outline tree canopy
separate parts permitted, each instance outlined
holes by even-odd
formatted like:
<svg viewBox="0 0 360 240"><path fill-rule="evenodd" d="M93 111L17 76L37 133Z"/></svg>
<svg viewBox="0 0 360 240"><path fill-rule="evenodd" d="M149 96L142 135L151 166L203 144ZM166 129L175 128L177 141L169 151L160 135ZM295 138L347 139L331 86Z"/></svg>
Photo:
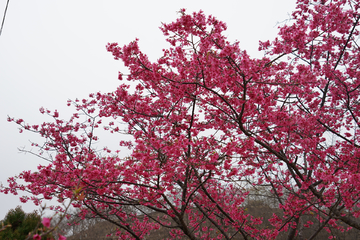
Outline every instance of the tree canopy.
<svg viewBox="0 0 360 240"><path fill-rule="evenodd" d="M42 199L55 198L62 202L70 199L74 207L81 208L80 215L93 214L118 226L115 235L122 239L143 239L151 232L161 227L167 229L172 238L205 239L274 239L285 232L288 239L295 239L301 233L301 229L316 226L307 238L314 239L321 231L328 231L331 238L336 236L332 229L347 231L352 228L360 230L360 173L360 62L359 39L360 2L352 0L298 0L290 21L280 27L277 38L271 41L260 42L259 50L264 52L264 58L253 58L235 42L229 42L224 35L226 24L212 16L207 16L201 11L191 14L182 9L179 18L171 23L162 25L161 29L170 45L156 62L151 62L139 48L137 39L122 47L115 43L109 43L106 48L116 59L122 61L129 72L119 74L120 86L111 93L91 93L88 99L68 101L77 110L69 120L61 119L58 112L40 109L41 113L53 116L53 121L35 125L27 124L21 119L8 118L23 129L38 133L45 139L44 143L32 145L39 148L41 157L47 159L49 163L38 167L38 172L25 171L16 177L9 179L9 186L1 188L4 193L26 190L35 196L31 199L38 205ZM267 219L249 214L245 206L253 194L259 194L260 188L260 195L278 209ZM98 148L98 133L102 128L119 136L119 149ZM121 151L126 147L132 152L126 157Z"/></svg>

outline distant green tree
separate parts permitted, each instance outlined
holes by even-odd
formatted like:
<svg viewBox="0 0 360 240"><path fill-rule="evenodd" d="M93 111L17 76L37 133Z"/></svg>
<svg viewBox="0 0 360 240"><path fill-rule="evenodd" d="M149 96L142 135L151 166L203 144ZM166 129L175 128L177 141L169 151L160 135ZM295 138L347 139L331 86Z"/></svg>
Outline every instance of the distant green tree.
<svg viewBox="0 0 360 240"><path fill-rule="evenodd" d="M41 216L35 211L31 213L25 213L19 205L14 209L9 210L5 217L1 222L2 230L0 233L0 240L25 240L30 233L35 230L36 231L41 228L43 228L41 221ZM41 238L44 239L52 238L52 236L48 235Z"/></svg>

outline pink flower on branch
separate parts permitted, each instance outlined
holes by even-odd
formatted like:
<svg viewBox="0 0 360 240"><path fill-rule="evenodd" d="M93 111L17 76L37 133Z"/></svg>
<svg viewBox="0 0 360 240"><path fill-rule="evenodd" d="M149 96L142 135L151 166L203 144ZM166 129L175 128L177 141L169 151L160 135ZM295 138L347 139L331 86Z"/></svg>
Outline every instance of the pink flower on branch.
<svg viewBox="0 0 360 240"><path fill-rule="evenodd" d="M59 234L58 236L58 240L66 240L66 237Z"/></svg>
<svg viewBox="0 0 360 240"><path fill-rule="evenodd" d="M34 240L41 240L41 236L39 234L35 234L33 237Z"/></svg>
<svg viewBox="0 0 360 240"><path fill-rule="evenodd" d="M47 228L50 228L51 218L43 218L42 220L42 224Z"/></svg>

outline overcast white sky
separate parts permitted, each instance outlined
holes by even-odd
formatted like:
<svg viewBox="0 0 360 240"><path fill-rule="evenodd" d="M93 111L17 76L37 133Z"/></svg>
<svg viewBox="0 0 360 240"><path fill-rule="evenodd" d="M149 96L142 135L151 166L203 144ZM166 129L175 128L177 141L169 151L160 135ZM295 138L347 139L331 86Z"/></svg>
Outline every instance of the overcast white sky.
<svg viewBox="0 0 360 240"><path fill-rule="evenodd" d="M161 22L171 22L178 17L177 11L181 8L186 8L189 13L202 9L208 16L210 14L227 23L228 29L226 34L231 41L239 40L241 48L247 50L252 57L261 57L257 50L259 40L273 39L277 32L277 24L289 18L289 14L294 10L296 0L224 0L220 1L208 0L184 0L180 1L162 0L141 0L137 1L107 0L10 0L3 30L0 40L0 148L0 182L6 185L6 179L28 169L35 169L37 165L47 163L28 154L19 153L18 148L25 147L30 150L29 140L38 140L37 136L29 133L19 134L16 124L6 122L7 116L22 118L29 123L39 124L49 119L40 114L38 110L41 106L53 110L58 109L61 116L68 115L73 111L66 104L67 99L84 98L90 93L99 91L106 92L113 91L119 83L116 73L123 68L120 61L115 61L110 53L104 48L108 42L118 42L121 46L139 37L141 50L149 55L151 60L156 60L168 45L165 41L159 29ZM39 208L30 203L21 204L17 196L0 194L0 221L10 209L22 204L24 211L29 212ZM0 0L0 15L2 19L7 0Z"/></svg>

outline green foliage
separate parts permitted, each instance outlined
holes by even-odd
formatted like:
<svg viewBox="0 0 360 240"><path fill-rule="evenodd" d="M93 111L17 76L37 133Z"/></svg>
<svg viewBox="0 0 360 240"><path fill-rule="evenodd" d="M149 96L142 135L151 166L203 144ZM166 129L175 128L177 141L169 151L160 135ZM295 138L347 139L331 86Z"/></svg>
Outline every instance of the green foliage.
<svg viewBox="0 0 360 240"><path fill-rule="evenodd" d="M31 213L25 213L19 205L15 209L11 209L6 215L4 219L0 222L1 226L4 226L3 230L0 233L0 240L25 240L29 234L33 231L44 227L41 223L41 216L35 211ZM52 236L43 236L42 239L47 239Z"/></svg>

